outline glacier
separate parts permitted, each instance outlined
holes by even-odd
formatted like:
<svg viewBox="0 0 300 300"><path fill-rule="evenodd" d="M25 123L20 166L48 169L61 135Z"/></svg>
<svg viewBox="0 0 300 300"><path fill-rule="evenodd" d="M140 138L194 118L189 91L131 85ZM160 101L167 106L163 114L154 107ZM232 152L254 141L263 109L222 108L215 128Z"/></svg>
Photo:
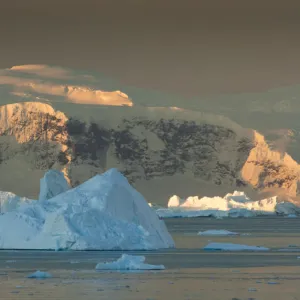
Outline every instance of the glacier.
<svg viewBox="0 0 300 300"><path fill-rule="evenodd" d="M50 199L42 198L42 201L32 200L0 215L0 249L28 249L51 250L152 250L162 248L171 248L176 246L164 223L149 206L144 197L131 186L123 175L116 169L111 169L101 175L97 175L80 185L61 193Z"/></svg>
<svg viewBox="0 0 300 300"><path fill-rule="evenodd" d="M253 217L261 215L274 215L278 214L283 215L295 214L300 213L300 207L290 202L280 202L277 196L270 197L265 199L253 201L244 192L234 191L233 193L229 193L222 197L204 197L200 198L197 196L193 196L183 199L176 195L173 196L169 199L167 208L153 207L159 217L164 218L183 217L181 218L202 217L214 217L218 218L229 217Z"/></svg>

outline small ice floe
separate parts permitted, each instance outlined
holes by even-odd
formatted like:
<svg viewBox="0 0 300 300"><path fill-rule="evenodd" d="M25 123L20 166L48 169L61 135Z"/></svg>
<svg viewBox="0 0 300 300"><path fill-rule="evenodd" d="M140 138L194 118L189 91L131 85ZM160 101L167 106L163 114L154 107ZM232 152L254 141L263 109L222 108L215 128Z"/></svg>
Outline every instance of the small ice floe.
<svg viewBox="0 0 300 300"><path fill-rule="evenodd" d="M52 275L50 273L44 272L38 270L38 271L35 272L27 276L27 278L34 279L43 279L52 278Z"/></svg>
<svg viewBox="0 0 300 300"><path fill-rule="evenodd" d="M277 250L277 251L282 252L299 252L300 250L300 246L295 244L291 244L287 246L289 247L287 248L282 248Z"/></svg>
<svg viewBox="0 0 300 300"><path fill-rule="evenodd" d="M300 250L299 248L282 248L280 249L276 250L279 252L299 252Z"/></svg>
<svg viewBox="0 0 300 300"><path fill-rule="evenodd" d="M78 264L81 263L77 260L72 260L71 259L70 264Z"/></svg>
<svg viewBox="0 0 300 300"><path fill-rule="evenodd" d="M268 284L271 285L275 285L279 284L279 282L271 281L269 281Z"/></svg>
<svg viewBox="0 0 300 300"><path fill-rule="evenodd" d="M207 231L198 232L198 235L205 236L234 236L239 235L239 233L233 232L226 230L205 230Z"/></svg>
<svg viewBox="0 0 300 300"><path fill-rule="evenodd" d="M295 214L289 214L288 213L287 218L297 218L297 215Z"/></svg>
<svg viewBox="0 0 300 300"><path fill-rule="evenodd" d="M143 256L136 256L124 254L117 260L112 262L98 263L96 266L96 270L163 270L166 268L162 265L157 265L145 264L145 257Z"/></svg>
<svg viewBox="0 0 300 300"><path fill-rule="evenodd" d="M202 249L207 250L213 250L232 251L269 251L269 248L257 246L251 246L238 244L228 243L210 243L207 245Z"/></svg>

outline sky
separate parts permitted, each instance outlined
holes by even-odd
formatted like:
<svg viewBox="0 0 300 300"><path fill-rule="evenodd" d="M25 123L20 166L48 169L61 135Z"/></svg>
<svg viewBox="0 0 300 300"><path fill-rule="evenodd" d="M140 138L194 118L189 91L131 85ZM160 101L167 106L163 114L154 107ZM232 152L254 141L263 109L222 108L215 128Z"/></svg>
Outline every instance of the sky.
<svg viewBox="0 0 300 300"><path fill-rule="evenodd" d="M0 14L0 68L6 68L14 65L31 64L48 64L101 72L131 85L175 93L188 97L222 93L259 92L272 88L300 83L300 2L289 0L282 1L266 0L237 1L225 0L200 0L196 1L182 0L130 0L84 0L2 0Z"/></svg>

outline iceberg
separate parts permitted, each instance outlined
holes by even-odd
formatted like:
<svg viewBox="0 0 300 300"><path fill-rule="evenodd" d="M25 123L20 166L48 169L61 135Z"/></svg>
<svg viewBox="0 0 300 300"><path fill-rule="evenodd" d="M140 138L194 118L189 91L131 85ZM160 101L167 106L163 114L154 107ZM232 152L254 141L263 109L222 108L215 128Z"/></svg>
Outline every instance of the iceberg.
<svg viewBox="0 0 300 300"><path fill-rule="evenodd" d="M52 198L70 189L69 185L62 172L57 170L50 170L45 173L44 177L40 180L40 188L39 201L44 201Z"/></svg>
<svg viewBox="0 0 300 300"><path fill-rule="evenodd" d="M239 233L233 232L226 230L207 230L202 232L201 231L197 233L199 234L197 235L206 236L234 236L239 235Z"/></svg>
<svg viewBox="0 0 300 300"><path fill-rule="evenodd" d="M297 218L297 215L293 214L289 214L288 213L287 218Z"/></svg>
<svg viewBox="0 0 300 300"><path fill-rule="evenodd" d="M251 246L238 244L228 243L210 243L204 247L203 250L208 250L235 251L269 251L269 248L262 247L258 246Z"/></svg>
<svg viewBox="0 0 300 300"><path fill-rule="evenodd" d="M38 270L38 271L35 272L27 276L27 278L34 279L41 279L52 278L52 275L50 273L44 272Z"/></svg>
<svg viewBox="0 0 300 300"><path fill-rule="evenodd" d="M0 249L35 249L58 250L152 250L162 248L174 248L174 242L165 225L147 203L143 196L132 187L124 176L115 169L111 169L101 175L97 175L80 185L52 198L41 201L32 201L12 211L0 215Z"/></svg>
<svg viewBox="0 0 300 300"><path fill-rule="evenodd" d="M279 202L277 196L270 197L265 199L254 201L247 197L247 196L244 192L234 191L234 193L225 195L224 197L204 197L200 198L196 196L193 196L183 199L175 195L169 199L167 208L156 207L154 208L159 217L164 218L169 218L180 217L184 218L199 217L214 217L218 218L229 217L253 217L261 215L272 215L279 214L284 215L300 213L300 208L294 204L289 202Z"/></svg>
<svg viewBox="0 0 300 300"><path fill-rule="evenodd" d="M118 260L111 262L100 263L96 265L96 270L163 270L165 269L164 265L157 265L145 264L145 256L135 256L131 255L123 254Z"/></svg>

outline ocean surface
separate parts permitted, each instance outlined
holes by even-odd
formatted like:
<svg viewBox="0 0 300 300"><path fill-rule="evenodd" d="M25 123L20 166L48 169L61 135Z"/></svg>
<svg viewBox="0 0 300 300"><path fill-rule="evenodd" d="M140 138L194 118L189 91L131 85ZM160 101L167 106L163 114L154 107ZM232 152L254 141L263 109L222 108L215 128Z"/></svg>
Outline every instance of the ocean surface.
<svg viewBox="0 0 300 300"><path fill-rule="evenodd" d="M260 299L300 299L299 281L300 277L300 224L300 218L268 217L243 219L224 219L218 220L210 218L176 219L166 219L166 224L176 243L177 249L153 251L140 251L126 252L135 255L145 255L147 264L164 264L167 270L161 271L119 272L115 271L101 272L95 270L96 264L100 262L111 261L120 257L124 252L118 251L55 252L45 251L0 251L0 299L53 299L62 300L66 299L81 300L108 299L112 300L133 299L170 299L174 300L189 299L225 300ZM263 252L239 252L205 251L201 249L210 242L224 242L268 247L271 251ZM238 236L217 237L213 236L198 236L197 232L211 229L224 229L242 234ZM53 277L49 279L28 279L27 276L37 270L50 272Z"/></svg>

